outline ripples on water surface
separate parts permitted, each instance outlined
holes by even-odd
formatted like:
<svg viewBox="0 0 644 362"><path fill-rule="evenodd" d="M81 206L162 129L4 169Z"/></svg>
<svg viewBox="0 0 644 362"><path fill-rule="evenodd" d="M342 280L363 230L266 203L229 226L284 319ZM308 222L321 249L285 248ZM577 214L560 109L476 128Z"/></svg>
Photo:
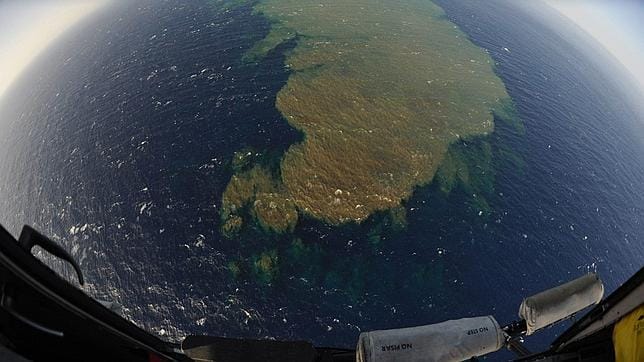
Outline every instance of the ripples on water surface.
<svg viewBox="0 0 644 362"><path fill-rule="evenodd" d="M440 2L449 17L497 62L496 68L517 108L526 130L523 136L500 124L489 139L494 150L512 150L494 159L494 197L489 197L490 215L480 216L463 189L452 190L447 199L435 184L417 190L406 204L407 228L392 227L390 218L380 215L362 225L336 228L305 218L291 236L254 238L251 230L245 240L227 240L219 234L219 204L231 173L230 160L239 149L273 150L278 156L303 136L289 127L275 107L275 96L289 77L282 54L295 44L286 43L255 65L240 61L247 50L269 32L268 22L245 7L219 14L208 5L174 2L153 5L124 5L92 20L100 29L69 37L35 64L1 107L0 220L16 235L23 223L32 224L63 243L80 259L92 295L122 303L126 315L141 325L171 337L192 333L308 339L323 345L353 346L358 330L412 325L480 314L495 314L502 323L514 318L521 297L574 277L591 268L599 270L610 292L643 264L644 164L641 135L631 131L633 115L606 76L576 50L535 20L499 2L496 8L476 2ZM251 278L233 278L237 259L247 260L245 268L261 268L281 259L303 261L282 266L272 286Z"/></svg>

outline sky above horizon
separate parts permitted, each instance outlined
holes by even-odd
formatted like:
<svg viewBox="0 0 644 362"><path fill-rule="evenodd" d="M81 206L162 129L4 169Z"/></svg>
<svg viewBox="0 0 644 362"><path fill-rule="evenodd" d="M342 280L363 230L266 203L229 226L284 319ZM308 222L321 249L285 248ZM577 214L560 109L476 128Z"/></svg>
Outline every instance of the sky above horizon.
<svg viewBox="0 0 644 362"><path fill-rule="evenodd" d="M544 0L548 5L555 9L575 23L596 40L616 58L620 61L633 76L644 93L644 1L630 0Z"/></svg>
<svg viewBox="0 0 644 362"><path fill-rule="evenodd" d="M79 21L104 5L110 0L5 0L0 2L0 78L0 99L3 94L37 56L49 46L53 41ZM547 4L556 9L577 24L594 38L616 57L631 73L644 92L644 1L633 0L544 0Z"/></svg>
<svg viewBox="0 0 644 362"><path fill-rule="evenodd" d="M0 2L0 98L11 85L37 56L50 45L53 41L79 21L105 4L107 0L9 0Z"/></svg>

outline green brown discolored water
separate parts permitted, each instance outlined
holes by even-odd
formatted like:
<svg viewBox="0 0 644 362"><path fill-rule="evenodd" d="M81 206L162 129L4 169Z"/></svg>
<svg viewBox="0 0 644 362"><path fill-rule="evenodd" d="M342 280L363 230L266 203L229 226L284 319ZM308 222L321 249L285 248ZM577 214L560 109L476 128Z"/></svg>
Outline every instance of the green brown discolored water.
<svg viewBox="0 0 644 362"><path fill-rule="evenodd" d="M286 56L286 62L293 72L277 96L276 106L291 126L303 132L305 140L290 147L281 159L279 170L270 171L257 166L236 173L224 193L222 205L223 230L229 235L242 227L243 221L252 217L266 229L279 232L291 230L297 222L298 212L335 225L347 222L361 222L378 210L395 209L412 194L415 187L431 182L452 143L458 140L490 133L494 130L493 114L507 111L509 97L501 80L495 74L490 56L469 41L464 33L446 19L441 8L426 0L392 1L388 0L352 1L264 0L255 4L255 9L273 23L271 32L245 55L248 61L257 60L283 42L295 38L298 44ZM458 173L448 172L443 177L453 177ZM462 182L468 181L458 174Z"/></svg>

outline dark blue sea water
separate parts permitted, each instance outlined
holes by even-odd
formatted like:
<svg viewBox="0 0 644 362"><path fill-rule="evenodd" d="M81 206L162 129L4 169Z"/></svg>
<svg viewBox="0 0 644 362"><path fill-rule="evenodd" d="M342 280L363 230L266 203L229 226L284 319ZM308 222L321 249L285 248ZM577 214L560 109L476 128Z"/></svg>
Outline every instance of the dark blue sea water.
<svg viewBox="0 0 644 362"><path fill-rule="evenodd" d="M523 297L597 269L609 293L644 264L644 152L643 115L636 112L610 68L565 39L542 20L506 2L439 1L451 19L492 56L526 129L521 135L499 121L490 142L497 149L509 146L522 168L496 154L494 196L489 198L492 214L483 218L468 204L469 196L458 190L445 198L433 184L419 189L407 203L408 227L398 231L377 216L364 224L335 228L307 219L289 237L250 233L231 241L219 235L219 203L231 173L230 161L234 152L246 148L278 155L300 138L275 109L273 99L290 74L283 64L284 45L257 65L243 65L240 57L270 29L266 20L244 7L223 12L214 5L179 0L160 3L144 1L116 5L81 25L46 51L0 103L0 222L17 235L22 224L31 224L58 240L80 260L91 295L121 303L128 319L171 339L187 333L306 339L322 345L353 346L360 330L408 326L491 313L502 323L514 320ZM231 260L250 259L262 250L278 249L282 261L279 278L268 285L248 278L233 278L227 265ZM288 257L292 238L300 238L311 251L303 261ZM537 335L527 346L544 346L562 327ZM66 275L69 271L62 264L49 263Z"/></svg>

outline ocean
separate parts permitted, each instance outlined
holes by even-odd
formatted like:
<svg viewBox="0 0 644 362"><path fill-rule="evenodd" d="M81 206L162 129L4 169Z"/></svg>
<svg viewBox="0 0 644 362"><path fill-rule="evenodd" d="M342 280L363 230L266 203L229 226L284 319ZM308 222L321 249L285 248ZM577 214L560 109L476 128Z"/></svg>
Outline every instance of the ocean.
<svg viewBox="0 0 644 362"><path fill-rule="evenodd" d="M380 213L362 224L334 227L305 218L291 235L272 235L255 228L231 241L219 234L221 196L232 174L231 158L240 148L278 157L304 136L289 127L274 106L276 94L290 76L283 56L294 44L283 45L257 64L243 64L242 55L269 31L270 24L248 6L222 11L213 3L174 0L161 3L150 1L119 3L76 27L44 53L0 102L0 222L16 236L23 224L32 225L68 248L79 261L87 281L86 292L95 297L121 303L125 317L171 341L188 334L305 339L324 346L354 347L359 331L419 325L462 317L493 314L501 324L515 320L522 298L595 270L611 292L644 264L644 137L639 114L610 68L560 36L552 24L509 2L438 1L448 16L477 45L487 50L515 105L525 132L520 132L499 121L488 141L493 148L494 188L486 197L491 213L480 216L465 188L457 188L445 196L435 184L420 187L406 203L407 225L401 229ZM266 281L253 268L261 254L276 252L279 269ZM543 348L568 322L528 339L527 348ZM70 280L74 275L66 266L39 255ZM241 273L234 273L230 264L241 261Z"/></svg>

